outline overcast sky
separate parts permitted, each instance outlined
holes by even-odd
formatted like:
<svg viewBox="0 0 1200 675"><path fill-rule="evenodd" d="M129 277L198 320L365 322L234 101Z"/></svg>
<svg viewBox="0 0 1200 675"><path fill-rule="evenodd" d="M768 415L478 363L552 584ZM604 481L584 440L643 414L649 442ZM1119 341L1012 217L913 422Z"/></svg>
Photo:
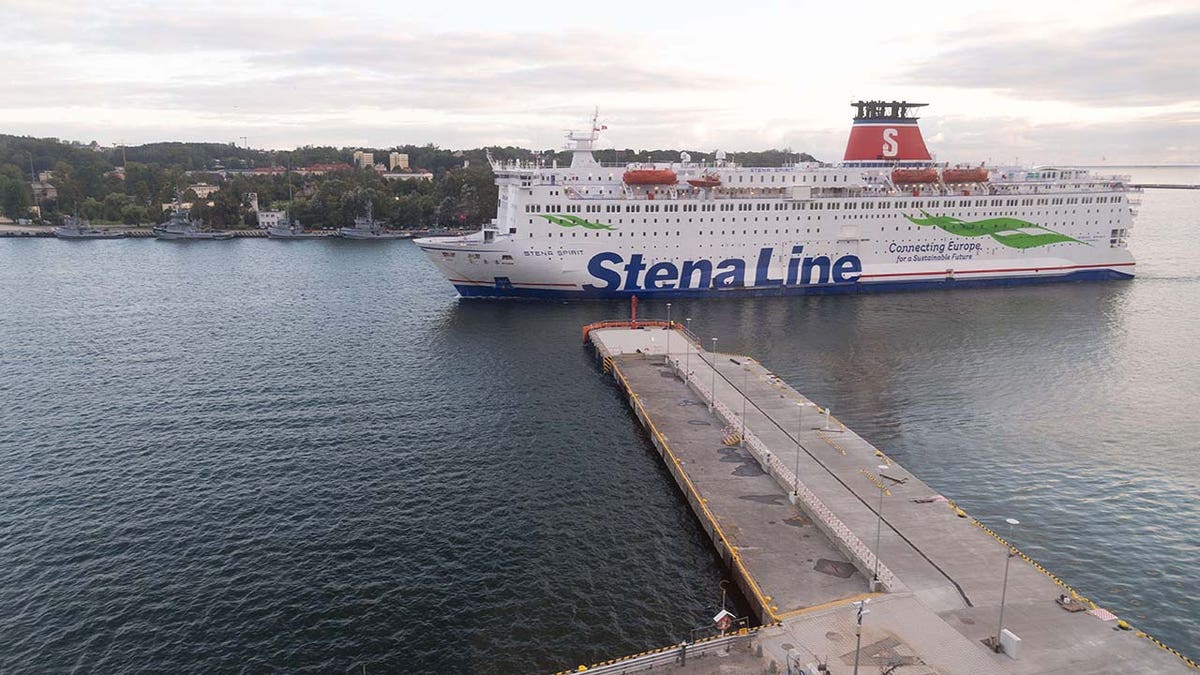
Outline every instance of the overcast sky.
<svg viewBox="0 0 1200 675"><path fill-rule="evenodd" d="M595 106L607 128L600 147L725 149L729 151L789 147L828 160L840 160L855 98L898 98L928 102L921 128L938 159L953 161L1116 163L1200 163L1200 3L1150 0L959 2L727 2L420 2L220 2L0 0L0 132L129 145L158 140L235 141L279 149L303 145L374 146L433 143L451 148L509 144L538 148L559 147L565 129L583 127Z"/></svg>

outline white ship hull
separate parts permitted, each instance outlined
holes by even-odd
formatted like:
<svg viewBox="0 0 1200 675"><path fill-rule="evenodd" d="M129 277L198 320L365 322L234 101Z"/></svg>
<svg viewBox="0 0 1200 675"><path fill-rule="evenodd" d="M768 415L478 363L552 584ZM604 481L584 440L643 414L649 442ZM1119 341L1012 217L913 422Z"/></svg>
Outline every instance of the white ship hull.
<svg viewBox="0 0 1200 675"><path fill-rule="evenodd" d="M722 160L704 164L689 162L612 166L596 164L590 152L595 133L568 137L577 144L571 168L493 163L500 191L497 219L479 233L461 237L425 237L415 241L463 297L609 298L636 295L668 298L754 294L820 294L1133 278L1135 262L1125 246L1137 199L1123 177L1096 177L1081 169L948 167L931 162L907 103L863 102L842 164L807 163L781 167L744 167Z"/></svg>
<svg viewBox="0 0 1200 675"><path fill-rule="evenodd" d="M898 263L895 256L871 255L861 260L861 272L854 272L855 247L819 240L785 242L759 247L726 248L720 258L707 257L705 251L682 252L690 274L682 276L682 265L661 268L652 280L645 271L664 261L644 250L586 245L559 250L571 256L553 256L551 250L522 250L503 240L484 246L477 236L416 240L463 297L615 298L632 295L659 297L700 297L705 296L858 293L943 287L965 287L1064 281L1129 279L1134 276L1135 261L1125 249L1084 250L1049 252L1024 251L1015 255L940 253L925 256L932 260ZM510 263L501 261L502 256L525 257L530 251L538 257ZM803 251L797 255L779 255L802 245ZM465 260L471 253L480 256L472 262ZM837 261L842 261L841 274L836 274ZM721 272L728 274L724 279L714 279ZM589 273L588 264L601 274ZM809 250L823 255L805 256Z"/></svg>

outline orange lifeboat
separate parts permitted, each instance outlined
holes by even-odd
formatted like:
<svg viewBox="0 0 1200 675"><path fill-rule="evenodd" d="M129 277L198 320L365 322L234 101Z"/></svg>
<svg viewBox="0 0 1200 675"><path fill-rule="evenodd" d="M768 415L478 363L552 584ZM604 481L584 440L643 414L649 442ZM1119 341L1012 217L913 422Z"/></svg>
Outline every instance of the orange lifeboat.
<svg viewBox="0 0 1200 675"><path fill-rule="evenodd" d="M937 183L937 173L936 169L930 168L926 169L894 169L891 175L893 183L898 184L914 184Z"/></svg>
<svg viewBox="0 0 1200 675"><path fill-rule="evenodd" d="M719 177L713 174L705 174L697 179L689 179L687 182L692 186L698 188L713 188L721 185L721 181Z"/></svg>
<svg viewBox="0 0 1200 675"><path fill-rule="evenodd" d="M673 170L667 169L632 169L625 172L623 176L624 183L628 185L672 185L677 183L678 179L676 174Z"/></svg>
<svg viewBox="0 0 1200 675"><path fill-rule="evenodd" d="M988 180L988 173L987 169L981 166L976 168L966 169L945 169L943 172L943 179L945 183L956 183L954 184L985 182Z"/></svg>

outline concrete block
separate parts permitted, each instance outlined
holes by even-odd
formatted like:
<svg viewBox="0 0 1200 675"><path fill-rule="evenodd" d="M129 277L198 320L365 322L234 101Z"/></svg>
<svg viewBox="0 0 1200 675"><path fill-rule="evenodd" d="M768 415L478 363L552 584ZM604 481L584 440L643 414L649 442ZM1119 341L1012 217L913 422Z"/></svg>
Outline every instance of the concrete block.
<svg viewBox="0 0 1200 675"><path fill-rule="evenodd" d="M1018 658L1019 647L1021 640L1019 637L1007 629L1003 629L1000 635L1000 644L1002 652L1014 660Z"/></svg>

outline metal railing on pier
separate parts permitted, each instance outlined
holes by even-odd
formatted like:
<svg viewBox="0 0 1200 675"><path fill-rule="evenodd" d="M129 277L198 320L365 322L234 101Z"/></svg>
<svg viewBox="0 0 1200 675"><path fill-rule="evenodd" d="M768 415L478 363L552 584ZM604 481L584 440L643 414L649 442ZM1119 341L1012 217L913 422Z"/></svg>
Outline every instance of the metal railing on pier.
<svg viewBox="0 0 1200 675"><path fill-rule="evenodd" d="M823 525L823 529L853 557L857 560L860 571L870 576L877 569L877 580L889 591L895 590L896 580L894 573L876 557L875 553L847 526L782 462L750 428L746 425L743 441L757 461L768 469L768 473L786 490L792 491L798 501L802 502L807 512ZM708 403L723 421L732 426L743 427L742 418L714 396L712 389L690 373L685 373L685 381ZM668 356L668 361L674 369L679 369L679 359Z"/></svg>
<svg viewBox="0 0 1200 675"><path fill-rule="evenodd" d="M751 641L757 629L744 629L730 635L722 635L664 647L653 650L593 664L589 666L581 666L575 670L560 671L554 675L567 675L573 673L586 672L590 675L613 675L638 672L675 665L684 666L688 658L697 658L721 652L729 652L734 648Z"/></svg>

